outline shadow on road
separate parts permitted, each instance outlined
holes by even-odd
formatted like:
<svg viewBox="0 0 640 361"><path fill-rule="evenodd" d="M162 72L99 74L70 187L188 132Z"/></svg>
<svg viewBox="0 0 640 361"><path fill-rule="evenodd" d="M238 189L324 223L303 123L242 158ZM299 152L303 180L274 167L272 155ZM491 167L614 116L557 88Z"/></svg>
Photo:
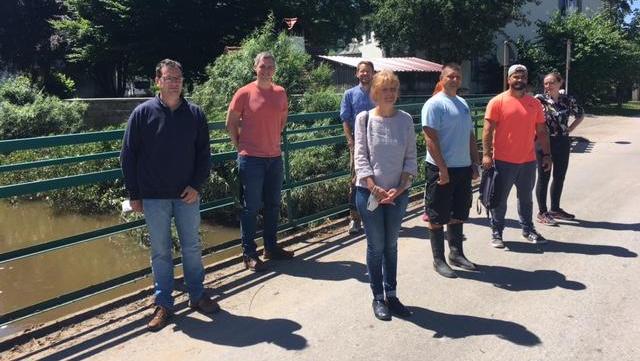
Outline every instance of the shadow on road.
<svg viewBox="0 0 640 361"><path fill-rule="evenodd" d="M479 317L464 315L456 315L443 313L426 309L419 307L407 307L413 312L412 316L404 319L422 328L434 331L434 338L441 338L445 337L456 339L472 336L489 335L495 335L499 338L503 339L515 344L526 346L534 346L541 343L539 337L521 325L513 322Z"/></svg>
<svg viewBox="0 0 640 361"><path fill-rule="evenodd" d="M510 291L527 291L548 290L558 287L573 290L582 290L587 289L585 285L579 282L567 280L565 275L554 270L545 270L527 271L501 266L478 265L480 272L471 272L460 270L456 270L456 274L461 278L483 282L491 284L498 288Z"/></svg>
<svg viewBox="0 0 640 361"><path fill-rule="evenodd" d="M368 283L367 269L366 265L352 261L340 261L322 262L297 259L287 262L283 262L277 267L276 272L282 274L290 275L290 276L307 278L317 280L338 281L342 281L350 279L354 279L364 283Z"/></svg>
<svg viewBox="0 0 640 361"><path fill-rule="evenodd" d="M559 220L560 225L573 226L578 227L598 229L602 229L618 231L631 231L640 232L640 223L619 223L603 221L594 221L575 219L571 221Z"/></svg>
<svg viewBox="0 0 640 361"><path fill-rule="evenodd" d="M543 253L547 252L580 254L589 255L609 255L617 257L630 258L634 258L638 256L637 253L631 251L626 248L618 246L586 244L569 242L551 241L550 239L548 244L535 246L529 243L519 242L504 242L509 250L510 251L520 253Z"/></svg>
<svg viewBox="0 0 640 361"><path fill-rule="evenodd" d="M595 143L583 137L570 137L571 139L571 145L570 152L573 153L588 153L592 152Z"/></svg>
<svg viewBox="0 0 640 361"><path fill-rule="evenodd" d="M72 346L66 346L62 349L42 358L36 358L42 360L83 360L91 357L111 348L136 338L148 332L145 327L147 320L140 319L135 321L127 323L121 327L100 334L84 342L78 343ZM30 359L36 352L24 356L15 360Z"/></svg>
<svg viewBox="0 0 640 361"><path fill-rule="evenodd" d="M266 342L288 350L303 350L307 345L307 340L303 337L294 333L303 327L298 323L287 319L260 319L255 317L235 315L223 310L214 315L214 320L205 320L189 317L182 317L176 320L173 331L181 331L192 338L220 345L239 347L246 347Z"/></svg>
<svg viewBox="0 0 640 361"><path fill-rule="evenodd" d="M425 224L420 226L413 226L409 228L403 226L400 230L399 237L402 238L408 238L425 239L429 239L429 234L428 229Z"/></svg>

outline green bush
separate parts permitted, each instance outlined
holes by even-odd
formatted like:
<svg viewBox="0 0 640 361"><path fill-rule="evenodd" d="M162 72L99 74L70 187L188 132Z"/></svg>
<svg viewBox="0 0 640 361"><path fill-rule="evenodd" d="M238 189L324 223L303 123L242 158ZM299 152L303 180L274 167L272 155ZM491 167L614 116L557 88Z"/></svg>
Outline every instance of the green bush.
<svg viewBox="0 0 640 361"><path fill-rule="evenodd" d="M66 102L54 97L45 95L33 85L28 78L21 76L10 78L0 84L0 115L0 139L11 139L33 137L74 132L79 129L86 108L86 104Z"/></svg>
<svg viewBox="0 0 640 361"><path fill-rule="evenodd" d="M301 102L301 106L304 112L313 112L334 111L339 110L341 98L341 95L334 91L336 90L330 87L329 88L321 89L314 91L306 92L302 97Z"/></svg>
<svg viewBox="0 0 640 361"><path fill-rule="evenodd" d="M76 91L75 85L75 81L66 75L59 72L54 72L51 76L45 83L44 85L47 92L55 96L62 98L69 98L73 97Z"/></svg>

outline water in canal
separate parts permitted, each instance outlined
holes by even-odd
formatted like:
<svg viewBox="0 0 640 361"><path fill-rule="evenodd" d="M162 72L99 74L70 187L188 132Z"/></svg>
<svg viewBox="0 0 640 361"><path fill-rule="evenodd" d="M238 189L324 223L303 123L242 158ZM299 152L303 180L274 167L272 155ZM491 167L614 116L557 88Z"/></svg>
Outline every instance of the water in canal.
<svg viewBox="0 0 640 361"><path fill-rule="evenodd" d="M116 235L102 238L82 244L11 262L0 264L0 315L114 278L149 266L149 250L143 247L125 233L121 233ZM122 222L119 216L86 216L74 214L55 214L45 201L24 201L15 206L0 200L0 253L18 249L114 225ZM83 307L93 306L150 284L148 280L110 293L106 295L94 297L74 306L46 313L0 329L0 339L31 325L50 321L58 317L77 311ZM211 225L203 223L201 229L205 247L221 243L239 237L239 229Z"/></svg>

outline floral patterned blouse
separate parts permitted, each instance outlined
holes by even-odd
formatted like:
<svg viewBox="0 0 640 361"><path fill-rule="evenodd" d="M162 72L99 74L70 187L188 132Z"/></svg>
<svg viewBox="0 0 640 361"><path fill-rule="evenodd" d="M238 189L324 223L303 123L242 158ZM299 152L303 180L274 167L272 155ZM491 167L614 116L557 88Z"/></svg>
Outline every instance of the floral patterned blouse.
<svg viewBox="0 0 640 361"><path fill-rule="evenodd" d="M544 110L545 118L549 133L550 136L569 136L569 117L573 116L576 118L582 117L584 112L573 97L562 94L559 95L557 102L552 99L548 94L538 94L535 96L541 103Z"/></svg>

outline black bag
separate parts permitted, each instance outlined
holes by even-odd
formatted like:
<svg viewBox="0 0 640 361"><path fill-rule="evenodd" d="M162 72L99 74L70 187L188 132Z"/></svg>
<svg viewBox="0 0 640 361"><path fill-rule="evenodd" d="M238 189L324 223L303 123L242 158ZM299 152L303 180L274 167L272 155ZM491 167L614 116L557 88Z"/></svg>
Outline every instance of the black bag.
<svg viewBox="0 0 640 361"><path fill-rule="evenodd" d="M487 211L488 216L488 210L498 207L498 203L497 194L499 194L498 189L499 186L496 181L497 173L494 166L489 169L483 169L479 189L479 196L478 201ZM478 214L481 214L481 209L479 204L477 204L477 208Z"/></svg>

